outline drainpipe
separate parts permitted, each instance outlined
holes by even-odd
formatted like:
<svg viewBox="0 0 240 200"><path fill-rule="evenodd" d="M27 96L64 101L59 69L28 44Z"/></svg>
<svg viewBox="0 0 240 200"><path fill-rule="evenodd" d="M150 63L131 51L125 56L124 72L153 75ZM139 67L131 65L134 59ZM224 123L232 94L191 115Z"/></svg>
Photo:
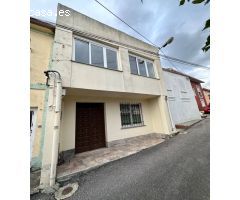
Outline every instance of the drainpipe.
<svg viewBox="0 0 240 200"><path fill-rule="evenodd" d="M54 120L52 141L52 152L51 156L50 173L50 184L49 182L50 187L54 186L55 184L56 175L56 171L58 159L59 143L60 123L61 108L62 94L62 82L60 73L56 71L52 70L49 70L44 72L47 77L47 86L49 86L49 80L50 82L52 77L53 79L53 101L52 108L53 108L52 112L54 112Z"/></svg>
<svg viewBox="0 0 240 200"><path fill-rule="evenodd" d="M172 127L172 131L175 132L176 131L175 124L173 122L172 115L170 109L168 98L169 97L165 96L165 100L167 104L167 107L170 118L171 123Z"/></svg>

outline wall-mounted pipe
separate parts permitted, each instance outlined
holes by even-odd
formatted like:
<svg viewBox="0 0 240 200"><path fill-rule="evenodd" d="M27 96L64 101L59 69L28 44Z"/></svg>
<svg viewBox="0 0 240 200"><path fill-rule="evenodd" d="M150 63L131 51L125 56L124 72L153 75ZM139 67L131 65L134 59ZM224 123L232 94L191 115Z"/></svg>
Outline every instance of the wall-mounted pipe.
<svg viewBox="0 0 240 200"><path fill-rule="evenodd" d="M50 173L50 180L49 184L51 188L53 186L55 185L56 175L56 171L58 159L59 142L60 124L61 107L62 95L62 83L61 76L59 72L54 70L49 70L44 72L47 77L47 81L46 85L48 86L52 85L52 93L51 91L53 102L52 100L52 105L48 105L54 108L51 111L54 117L53 126L50 126L53 128L52 133L52 145L51 150L52 148L51 154Z"/></svg>
<svg viewBox="0 0 240 200"><path fill-rule="evenodd" d="M173 121L171 112L168 99L168 96L165 96L165 100L167 104L168 111L171 123L173 133L174 132L176 131L175 125Z"/></svg>

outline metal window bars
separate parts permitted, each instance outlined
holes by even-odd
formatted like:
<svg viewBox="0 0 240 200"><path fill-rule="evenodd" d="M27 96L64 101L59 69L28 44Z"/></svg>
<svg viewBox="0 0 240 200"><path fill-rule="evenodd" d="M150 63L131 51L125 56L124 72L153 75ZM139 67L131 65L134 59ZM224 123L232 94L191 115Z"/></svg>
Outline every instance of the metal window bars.
<svg viewBox="0 0 240 200"><path fill-rule="evenodd" d="M123 128L134 127L145 125L144 124L142 111L141 104L139 103L121 103L120 106L121 120L121 124Z"/></svg>

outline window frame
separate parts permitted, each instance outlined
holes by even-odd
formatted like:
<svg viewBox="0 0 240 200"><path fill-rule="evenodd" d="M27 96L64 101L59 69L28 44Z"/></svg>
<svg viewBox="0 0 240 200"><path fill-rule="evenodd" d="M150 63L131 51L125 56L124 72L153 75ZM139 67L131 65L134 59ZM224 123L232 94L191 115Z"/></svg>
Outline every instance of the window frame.
<svg viewBox="0 0 240 200"><path fill-rule="evenodd" d="M140 103L134 103L122 102L124 103L120 103L120 111L121 127L122 129L131 128L145 126L143 117L142 104ZM130 112L130 124L124 125L123 126L122 119L122 115L123 111L121 109L121 105L128 105L130 109L129 114ZM141 122L139 123L133 123L133 116L132 105L137 105L139 106L139 110L138 112L140 113L138 113L140 116Z"/></svg>
<svg viewBox="0 0 240 200"><path fill-rule="evenodd" d="M119 68L119 60L118 49L110 46L105 45L101 43L90 40L79 36L73 36L72 60L79 63L90 65L102 68L110 69L111 70L120 71ZM80 62L75 60L75 40L79 40L84 42L88 42L89 52L89 64ZM92 64L92 55L91 51L92 45L98 46L102 48L103 48L103 56L104 66L100 66ZM116 59L117 67L116 69L110 68L108 68L107 63L107 58L106 49L112 50L112 51L116 52Z"/></svg>
<svg viewBox="0 0 240 200"><path fill-rule="evenodd" d="M138 74L131 73L131 74L136 75L138 75L144 77L150 78L157 79L156 69L155 68L154 61L140 56L135 55L131 53L130 52L128 58L129 60L129 56L135 57L135 62L136 60ZM140 74L139 66L138 64L138 60L143 60L144 62L144 64L146 72L147 75L145 76ZM149 74L147 63L147 62L151 63L153 66L154 77L150 77ZM131 71L131 66L129 61L130 69L130 73Z"/></svg>

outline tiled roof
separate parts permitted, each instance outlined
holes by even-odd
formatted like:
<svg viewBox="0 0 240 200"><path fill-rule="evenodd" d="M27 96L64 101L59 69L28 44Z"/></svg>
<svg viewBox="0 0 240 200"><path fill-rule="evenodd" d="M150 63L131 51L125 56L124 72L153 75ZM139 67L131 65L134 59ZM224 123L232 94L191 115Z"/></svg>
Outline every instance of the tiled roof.
<svg viewBox="0 0 240 200"><path fill-rule="evenodd" d="M43 20L31 17L30 18L30 23L31 23L45 27L50 29L54 31L55 29L55 25L56 27L55 23L48 21Z"/></svg>
<svg viewBox="0 0 240 200"><path fill-rule="evenodd" d="M168 72L178 74L184 76L189 77L190 80L194 82L201 83L205 83L203 81L191 76L181 72L175 70L171 68L162 68L163 70Z"/></svg>

